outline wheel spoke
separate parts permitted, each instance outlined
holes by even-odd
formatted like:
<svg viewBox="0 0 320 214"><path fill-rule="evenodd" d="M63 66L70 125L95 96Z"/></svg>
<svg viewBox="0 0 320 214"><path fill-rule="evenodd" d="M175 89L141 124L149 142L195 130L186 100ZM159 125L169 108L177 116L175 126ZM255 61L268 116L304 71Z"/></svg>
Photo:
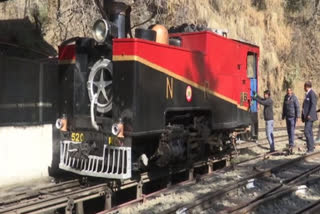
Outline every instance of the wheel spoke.
<svg viewBox="0 0 320 214"><path fill-rule="evenodd" d="M107 87L111 85L112 83L112 81L105 81L105 87Z"/></svg>
<svg viewBox="0 0 320 214"><path fill-rule="evenodd" d="M98 90L97 92L98 98L102 90L98 87Z"/></svg>
<svg viewBox="0 0 320 214"><path fill-rule="evenodd" d="M94 86L95 85L97 87L99 87L99 83L97 82L92 81L94 82L92 82Z"/></svg>
<svg viewBox="0 0 320 214"><path fill-rule="evenodd" d="M103 95L107 102L109 102L109 100L105 89L104 89L102 90L101 90Z"/></svg>
<svg viewBox="0 0 320 214"><path fill-rule="evenodd" d="M104 70L102 68L100 78L100 82L104 82Z"/></svg>

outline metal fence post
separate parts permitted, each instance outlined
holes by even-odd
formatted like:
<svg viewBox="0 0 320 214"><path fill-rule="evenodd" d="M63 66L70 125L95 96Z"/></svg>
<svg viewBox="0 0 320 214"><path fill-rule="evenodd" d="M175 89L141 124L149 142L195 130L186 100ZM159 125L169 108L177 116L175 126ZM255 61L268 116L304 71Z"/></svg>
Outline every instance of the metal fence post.
<svg viewBox="0 0 320 214"><path fill-rule="evenodd" d="M39 123L42 124L43 124L43 107L45 106L42 106L43 102L43 86L44 76L43 72L44 68L44 63L40 63L39 76Z"/></svg>

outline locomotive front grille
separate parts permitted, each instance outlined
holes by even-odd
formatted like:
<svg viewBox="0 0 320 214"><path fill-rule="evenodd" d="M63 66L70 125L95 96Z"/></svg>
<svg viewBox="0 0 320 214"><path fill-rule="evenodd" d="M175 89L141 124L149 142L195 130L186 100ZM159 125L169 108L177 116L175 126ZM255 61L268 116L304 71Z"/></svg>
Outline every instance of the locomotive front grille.
<svg viewBox="0 0 320 214"><path fill-rule="evenodd" d="M113 179L126 179L131 177L131 147L118 147L114 146L104 145L103 151L103 155L99 156L89 155L85 158L73 155L76 151L72 145L76 145L80 143L69 141L60 141L60 161L59 168L68 171L82 175L87 176L91 176L108 178Z"/></svg>

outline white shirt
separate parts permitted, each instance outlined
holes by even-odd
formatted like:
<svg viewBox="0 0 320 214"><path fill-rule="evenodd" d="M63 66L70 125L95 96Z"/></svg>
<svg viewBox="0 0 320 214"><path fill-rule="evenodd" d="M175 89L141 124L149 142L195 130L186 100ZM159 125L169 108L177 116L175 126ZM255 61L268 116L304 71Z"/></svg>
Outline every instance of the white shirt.
<svg viewBox="0 0 320 214"><path fill-rule="evenodd" d="M305 95L306 97L311 90L311 88L309 88L306 93Z"/></svg>

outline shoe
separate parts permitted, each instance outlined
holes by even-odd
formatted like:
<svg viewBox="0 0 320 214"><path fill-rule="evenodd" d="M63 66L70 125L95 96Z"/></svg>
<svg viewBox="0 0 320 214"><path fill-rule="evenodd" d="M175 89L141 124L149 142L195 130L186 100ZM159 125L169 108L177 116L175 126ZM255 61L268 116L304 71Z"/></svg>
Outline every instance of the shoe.
<svg viewBox="0 0 320 214"><path fill-rule="evenodd" d="M289 154L293 154L293 146L289 146L288 151Z"/></svg>
<svg viewBox="0 0 320 214"><path fill-rule="evenodd" d="M308 151L307 150L306 154L310 154L314 152L315 151L310 151L312 150Z"/></svg>

